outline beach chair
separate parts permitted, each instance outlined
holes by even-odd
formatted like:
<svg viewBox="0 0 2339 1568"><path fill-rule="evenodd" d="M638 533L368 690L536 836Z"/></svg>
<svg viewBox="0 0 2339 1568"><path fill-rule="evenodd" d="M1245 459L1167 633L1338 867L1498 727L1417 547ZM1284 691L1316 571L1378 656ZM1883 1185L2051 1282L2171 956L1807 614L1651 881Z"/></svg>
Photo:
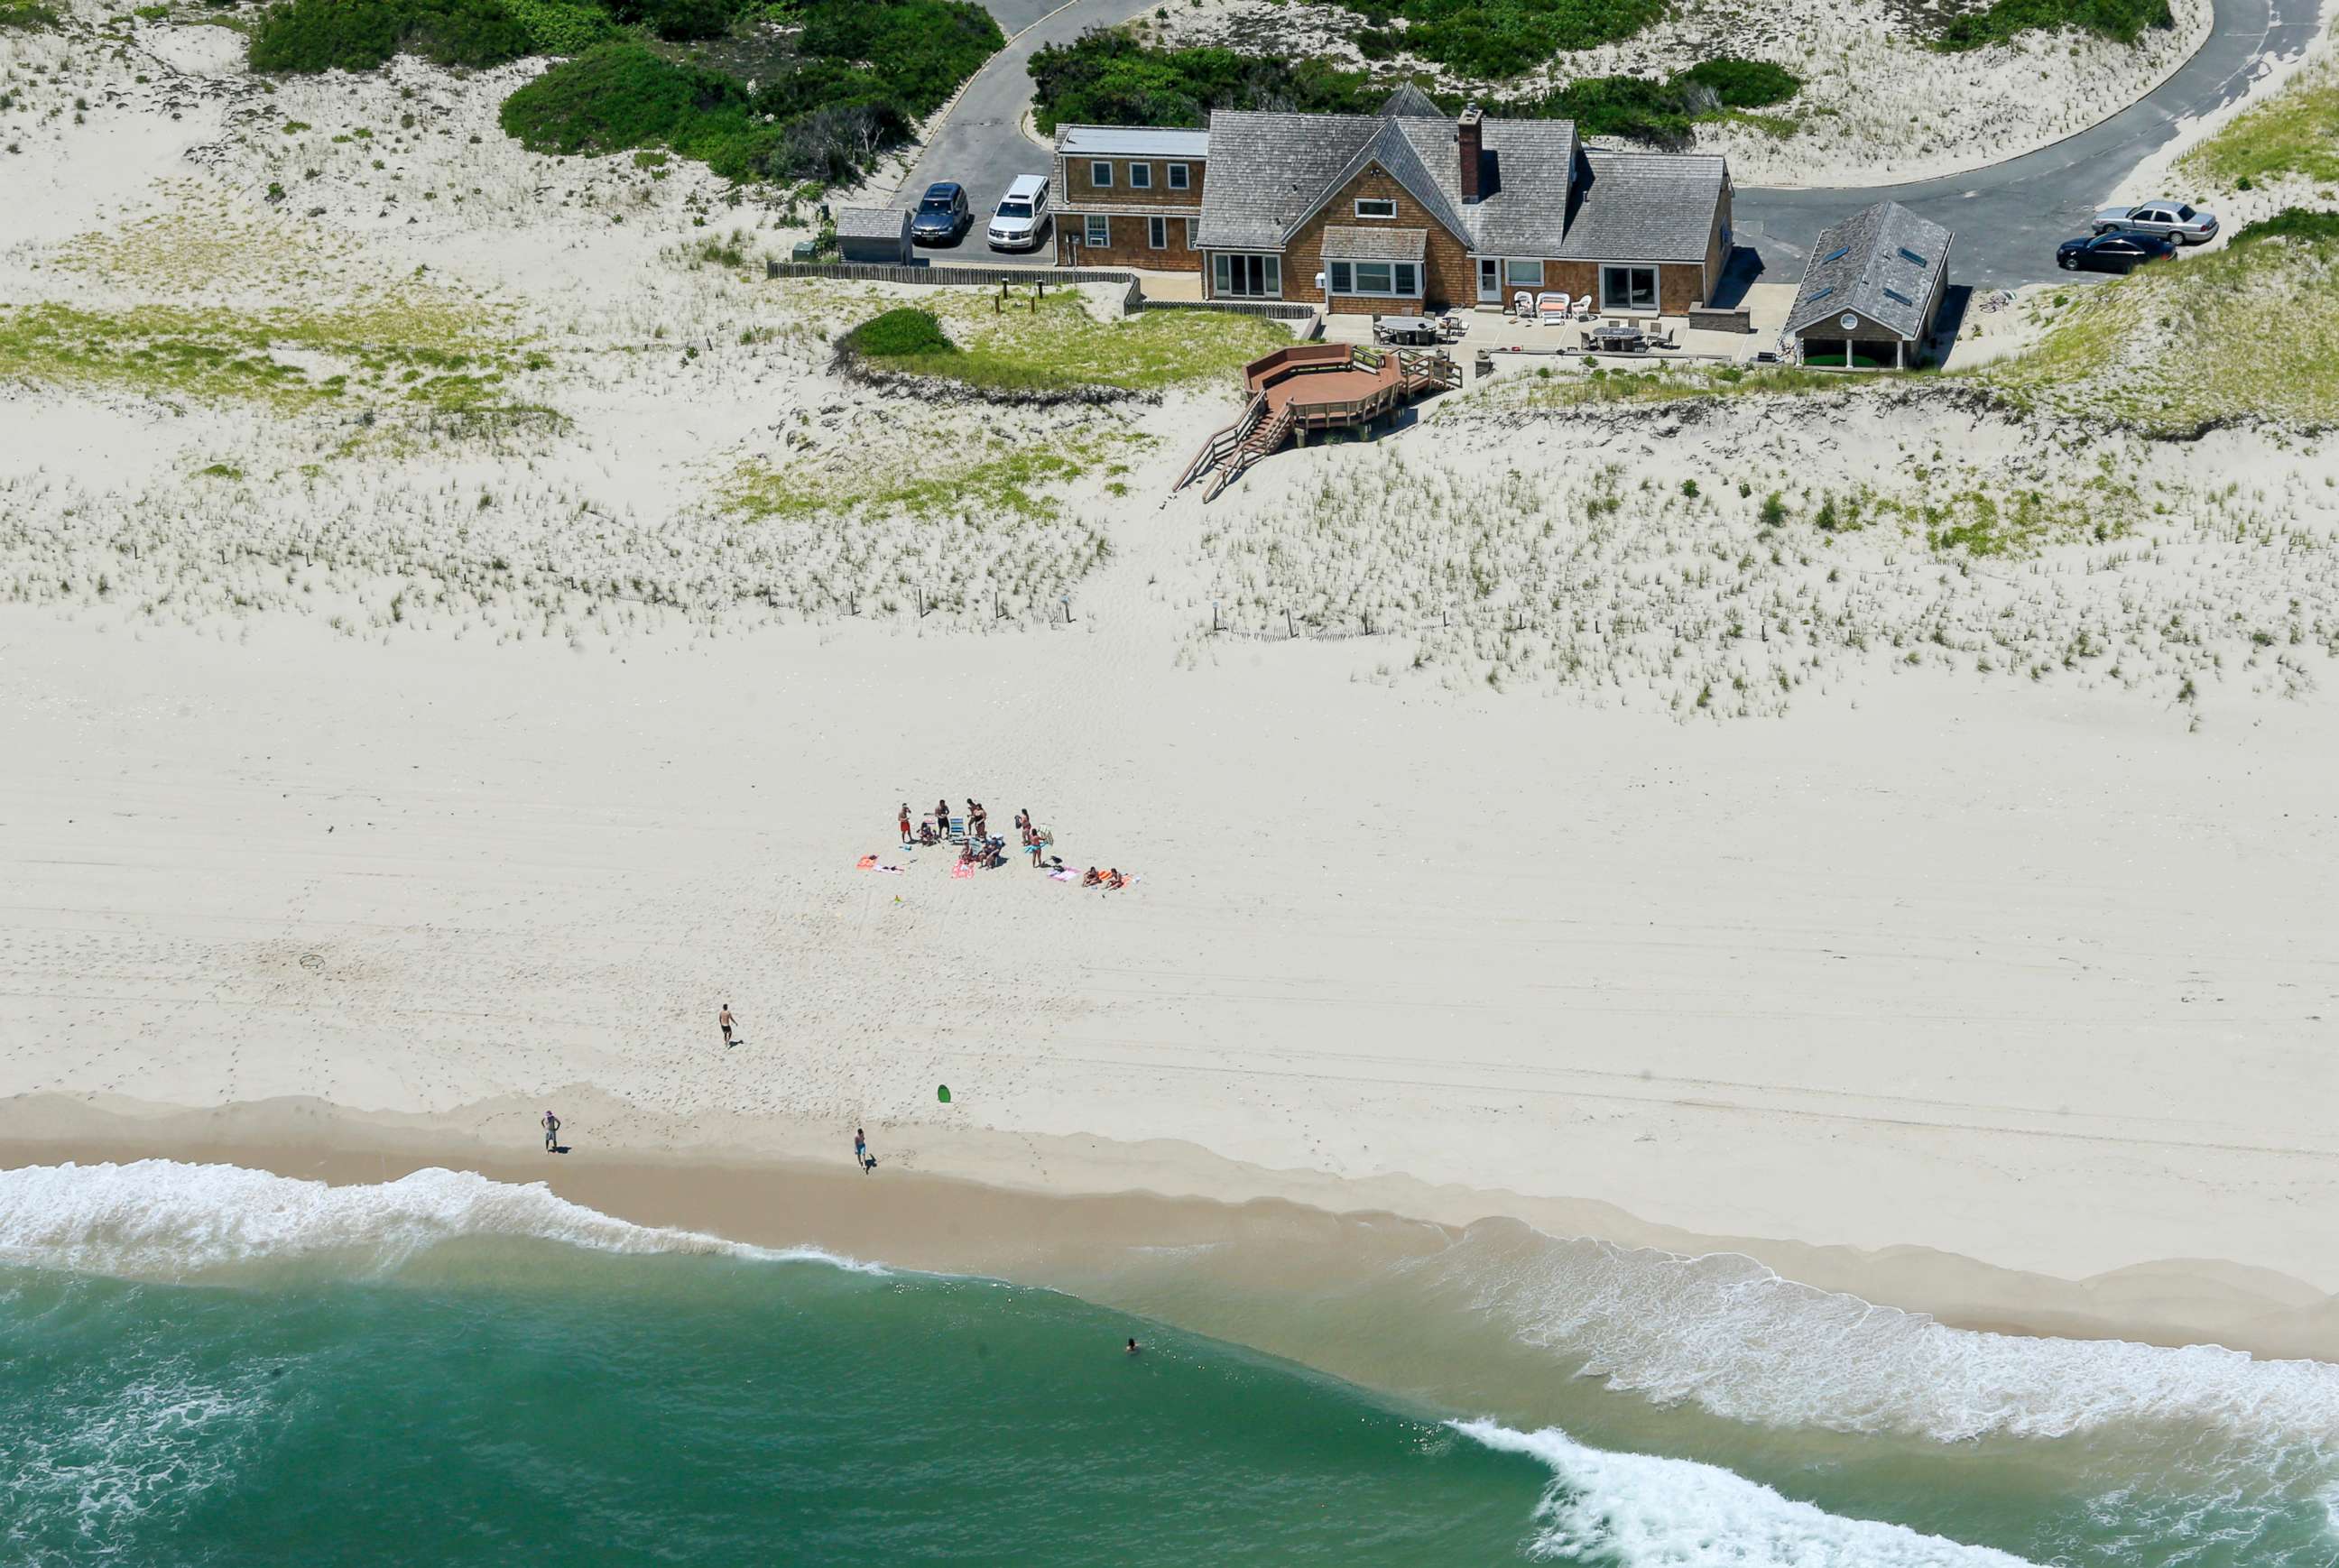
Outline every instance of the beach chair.
<svg viewBox="0 0 2339 1568"><path fill-rule="evenodd" d="M948 843L963 845L967 841L967 830L966 818L962 815L954 814L949 818L946 835Z"/></svg>

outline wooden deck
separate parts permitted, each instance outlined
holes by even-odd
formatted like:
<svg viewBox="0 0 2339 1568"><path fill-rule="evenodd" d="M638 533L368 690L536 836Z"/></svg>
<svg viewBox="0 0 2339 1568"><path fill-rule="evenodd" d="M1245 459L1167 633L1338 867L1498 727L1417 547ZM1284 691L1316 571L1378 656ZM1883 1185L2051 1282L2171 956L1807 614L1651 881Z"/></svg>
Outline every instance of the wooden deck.
<svg viewBox="0 0 2339 1568"><path fill-rule="evenodd" d="M1309 343L1282 349L1245 367L1245 390L1249 395L1240 419L1208 439L1171 488L1173 492L1207 475L1211 477L1204 499L1214 498L1253 463L1292 439L1305 446L1308 431L1366 428L1394 419L1401 408L1418 397L1460 386L1460 371L1446 353L1378 350L1340 344Z"/></svg>

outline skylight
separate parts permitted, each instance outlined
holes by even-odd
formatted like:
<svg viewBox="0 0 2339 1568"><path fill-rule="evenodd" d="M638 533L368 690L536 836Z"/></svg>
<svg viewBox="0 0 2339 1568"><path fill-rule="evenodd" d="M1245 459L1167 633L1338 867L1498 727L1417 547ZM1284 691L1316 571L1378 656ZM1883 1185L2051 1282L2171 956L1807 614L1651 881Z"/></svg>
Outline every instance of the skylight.
<svg viewBox="0 0 2339 1568"><path fill-rule="evenodd" d="M1905 260L1920 267L1929 266L1929 260L1905 246L1899 249L1899 255Z"/></svg>
<svg viewBox="0 0 2339 1568"><path fill-rule="evenodd" d="M1881 291L1888 298L1904 305L1913 306L1913 300L1890 287L1886 287Z"/></svg>
<svg viewBox="0 0 2339 1568"><path fill-rule="evenodd" d="M1822 259L1821 265L1829 264L1847 255L1850 248L1848 246L1836 249Z"/></svg>
<svg viewBox="0 0 2339 1568"><path fill-rule="evenodd" d="M1812 294L1811 298L1812 303L1816 303L1831 295L1835 291L1832 284L1822 288Z"/></svg>

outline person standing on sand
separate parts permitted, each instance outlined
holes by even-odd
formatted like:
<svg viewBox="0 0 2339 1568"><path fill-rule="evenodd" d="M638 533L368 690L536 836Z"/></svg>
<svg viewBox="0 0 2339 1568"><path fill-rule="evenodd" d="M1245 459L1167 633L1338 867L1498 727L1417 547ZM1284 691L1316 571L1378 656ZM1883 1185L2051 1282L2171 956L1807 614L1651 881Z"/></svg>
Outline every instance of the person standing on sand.
<svg viewBox="0 0 2339 1568"><path fill-rule="evenodd" d="M555 1114L548 1108L544 1113L540 1122L544 1130L544 1141L546 1153L558 1152L558 1135L561 1123Z"/></svg>
<svg viewBox="0 0 2339 1568"><path fill-rule="evenodd" d="M735 1020L727 1001L723 1005L719 1014L718 1021L725 1043L728 1047L734 1044Z"/></svg>
<svg viewBox="0 0 2339 1568"><path fill-rule="evenodd" d="M898 822L902 844L906 847L913 843L913 833L910 809L906 802L900 805Z"/></svg>
<svg viewBox="0 0 2339 1568"><path fill-rule="evenodd" d="M864 1131L857 1127L854 1143L854 1156L864 1175L874 1169L875 1161L868 1155Z"/></svg>

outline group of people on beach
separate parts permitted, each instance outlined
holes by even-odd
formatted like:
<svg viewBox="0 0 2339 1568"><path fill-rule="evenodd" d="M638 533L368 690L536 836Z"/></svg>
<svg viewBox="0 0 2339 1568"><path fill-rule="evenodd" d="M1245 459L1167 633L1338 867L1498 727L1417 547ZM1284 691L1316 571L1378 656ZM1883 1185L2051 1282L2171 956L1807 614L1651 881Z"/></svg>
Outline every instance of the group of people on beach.
<svg viewBox="0 0 2339 1568"><path fill-rule="evenodd" d="M1006 863L1007 838L989 833L987 808L980 802L969 797L961 823L959 864L971 869L995 869ZM907 802L901 803L896 820L903 847L932 847L948 841L952 835L953 815L946 798L939 800L932 814L913 823L912 809ZM1073 878L1061 857L1051 853L1052 834L1038 826L1029 809L1019 809L1012 823L1032 868L1068 881ZM1125 887L1133 879L1110 867L1101 872L1092 864L1079 879L1081 886L1112 891Z"/></svg>

